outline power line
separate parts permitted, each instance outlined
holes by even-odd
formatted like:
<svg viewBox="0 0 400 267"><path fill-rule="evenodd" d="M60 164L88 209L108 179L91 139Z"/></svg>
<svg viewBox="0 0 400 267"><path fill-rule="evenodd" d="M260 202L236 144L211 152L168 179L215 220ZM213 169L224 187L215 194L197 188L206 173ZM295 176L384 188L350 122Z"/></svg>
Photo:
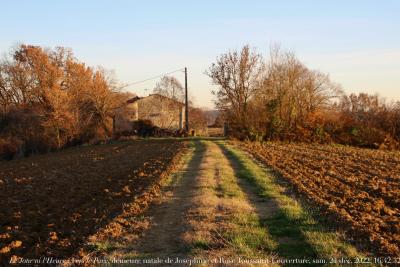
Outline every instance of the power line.
<svg viewBox="0 0 400 267"><path fill-rule="evenodd" d="M179 71L183 71L186 69L183 68L169 72L165 73L155 76L142 80L129 83L119 88L122 89L135 84L138 84L151 80L168 75Z"/></svg>

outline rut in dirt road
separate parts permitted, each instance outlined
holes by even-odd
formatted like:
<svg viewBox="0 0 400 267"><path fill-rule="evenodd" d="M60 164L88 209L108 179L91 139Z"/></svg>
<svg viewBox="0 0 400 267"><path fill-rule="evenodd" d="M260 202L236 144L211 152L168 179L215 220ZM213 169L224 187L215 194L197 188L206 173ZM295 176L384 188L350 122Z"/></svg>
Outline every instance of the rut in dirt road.
<svg viewBox="0 0 400 267"><path fill-rule="evenodd" d="M160 199L146 212L151 218L152 225L140 240L132 246L131 254L161 257L174 257L178 256L183 257L187 251L185 244L181 241L181 237L185 230L185 225L183 225L184 217L191 205L191 201L193 197L195 186L195 179L199 171L200 165L203 159L205 148L202 143L196 141L193 156L187 166L180 174L175 176L171 184L164 191Z"/></svg>

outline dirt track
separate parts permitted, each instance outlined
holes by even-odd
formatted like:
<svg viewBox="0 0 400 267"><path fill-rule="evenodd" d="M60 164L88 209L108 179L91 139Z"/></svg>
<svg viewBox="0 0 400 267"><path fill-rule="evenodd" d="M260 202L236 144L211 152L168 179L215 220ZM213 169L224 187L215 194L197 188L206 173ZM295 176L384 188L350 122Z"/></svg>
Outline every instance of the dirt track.
<svg viewBox="0 0 400 267"><path fill-rule="evenodd" d="M285 257L317 257L320 252L300 233L303 226L296 225L296 221L287 221L287 227L292 228L288 233L296 232L295 236L285 233L279 233L271 236L268 232L268 226L275 227L277 225L266 225L262 222L281 216L279 203L274 200L259 196L256 188L244 179L240 178L243 167L225 148L212 141L196 141L192 156L164 189L160 196L143 215L141 220L146 226L135 232L128 238L125 236L124 242L119 241L103 251L102 255L108 258L116 257L126 259L143 259L160 258L164 260L168 257L175 260L177 256L182 259L213 259L223 257L227 259L239 256L250 257L271 257L280 253ZM252 248L252 238L259 238L260 234L265 236L258 248ZM334 254L346 253L353 250L342 249L342 244L338 244ZM244 237L240 236L245 231L249 231Z"/></svg>

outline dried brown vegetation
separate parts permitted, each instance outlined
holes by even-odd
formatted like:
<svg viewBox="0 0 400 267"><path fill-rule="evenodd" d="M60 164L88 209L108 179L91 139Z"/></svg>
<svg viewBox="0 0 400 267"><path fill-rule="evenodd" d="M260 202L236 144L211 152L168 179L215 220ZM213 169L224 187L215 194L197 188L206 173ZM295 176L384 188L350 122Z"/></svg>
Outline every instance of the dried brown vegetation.
<svg viewBox="0 0 400 267"><path fill-rule="evenodd" d="M10 57L3 59L0 63L0 144L0 157L11 158L17 153L22 155L38 152L45 152L71 145L105 138L111 136L112 124L112 118L117 108L124 104L125 96L117 92L115 82L111 75L102 69L93 69L80 62L75 58L70 50L60 47L52 50L30 45L20 45L13 50Z"/></svg>
<svg viewBox="0 0 400 267"><path fill-rule="evenodd" d="M346 229L360 241L370 243L375 254L383 255L398 256L400 252L400 154L396 152L388 152L364 149L312 144L308 145L300 144L255 143L241 142L239 145L286 177L298 192L314 204L320 207L321 211L332 216Z"/></svg>
<svg viewBox="0 0 400 267"><path fill-rule="evenodd" d="M75 253L88 237L107 225L113 226L104 230L104 234L113 234L106 230L118 231L118 223L124 223L124 218L121 214L128 212L141 212L148 204L159 186L159 182L171 169L179 152L184 146L182 142L170 140L160 140L158 141L134 141L104 145L72 148L59 152L43 155L34 156L30 158L5 162L0 162L0 194L2 198L2 204L0 208L0 264L6 264L11 257L22 256L26 258L37 258L45 256L64 258Z"/></svg>
<svg viewBox="0 0 400 267"><path fill-rule="evenodd" d="M241 51L232 51L222 54L211 66L207 73L218 88L213 92L217 97L217 105L224 113L225 119L229 124L230 129L229 134L240 139L259 140L283 140L326 143L334 142L358 146L374 148L398 148L400 137L400 102L389 103L375 95L369 95L365 93L346 95L340 87L330 79L328 75L315 70L311 70L304 64L291 52L284 52L275 46L271 49L269 58L265 58L254 49L244 46Z"/></svg>

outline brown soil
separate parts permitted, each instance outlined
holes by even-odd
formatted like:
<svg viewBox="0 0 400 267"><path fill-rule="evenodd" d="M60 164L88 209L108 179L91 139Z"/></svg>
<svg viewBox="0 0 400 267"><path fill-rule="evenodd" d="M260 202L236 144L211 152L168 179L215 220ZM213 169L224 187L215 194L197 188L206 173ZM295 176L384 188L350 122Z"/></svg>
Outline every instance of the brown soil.
<svg viewBox="0 0 400 267"><path fill-rule="evenodd" d="M279 207L274 201L258 196L255 187L241 179L235 180L246 198L226 197L218 191L223 177L238 177L240 168L224 149L213 142L196 141L193 156L185 165L177 164L178 156L185 146L183 142L170 140L150 140L69 149L65 151L11 162L0 162L0 195L7 201L0 209L0 264L5 264L11 256L30 258L49 256L64 258L75 256L97 256L129 258L154 257L185 257L195 255L203 257L236 256L228 241L221 235L221 231L228 231L232 226L229 218L238 213L255 213L261 219L274 215ZM385 249L391 253L398 247L398 211L397 206L399 159L397 154L373 153L324 147L292 145L276 145L264 146L240 142L241 146L285 176L296 188L310 199L352 226L355 230L368 236L381 251ZM357 202L370 205L372 214L377 217L365 221L363 206L356 206ZM288 236L277 241L280 243L289 243L294 241ZM387 185L386 194L381 193L382 185ZM382 229L389 229L393 237L388 236ZM172 177L172 181L165 185L166 177ZM390 221L394 222L391 228L386 228ZM380 181L377 189L373 181ZM370 228L379 222L379 228ZM397 214L388 214L394 210Z"/></svg>
<svg viewBox="0 0 400 267"><path fill-rule="evenodd" d="M400 250L400 154L396 152L387 152L373 150L312 144L308 145L303 144L249 143L242 142L237 144L284 176L293 186L301 194L339 222L358 240L370 243L375 255L390 256L399 256Z"/></svg>
<svg viewBox="0 0 400 267"><path fill-rule="evenodd" d="M0 162L0 194L2 201L0 208L0 264L6 264L11 257L37 258L47 256L63 258L73 255L89 236L101 229L128 209L139 211L147 206L149 199L157 190L155 185L171 171L179 151L184 147L183 142L168 140L150 141L137 141L95 146L71 148L60 152L34 156L29 158L7 162Z"/></svg>

